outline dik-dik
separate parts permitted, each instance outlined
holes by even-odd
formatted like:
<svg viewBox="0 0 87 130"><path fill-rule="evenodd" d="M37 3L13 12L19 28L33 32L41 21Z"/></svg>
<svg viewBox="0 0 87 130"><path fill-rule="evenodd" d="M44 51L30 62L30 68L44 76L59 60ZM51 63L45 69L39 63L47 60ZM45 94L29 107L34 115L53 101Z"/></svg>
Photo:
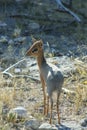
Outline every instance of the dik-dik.
<svg viewBox="0 0 87 130"><path fill-rule="evenodd" d="M32 46L31 46L29 50L27 50L26 55L28 56L35 57L37 58L37 62L39 69L40 77L42 85L44 98L44 114L47 115L49 110L49 98L50 100L50 123L52 123L52 118L53 102L53 98L52 96L54 91L56 91L57 95L56 103L57 107L58 121L59 125L60 124L60 120L59 107L59 99L63 84L64 80L63 76L59 69L55 65L51 65L47 63L45 57L44 58L43 45L43 41L41 40L37 40L39 41L35 41ZM47 90L47 92L45 91ZM46 88L47 86L47 89Z"/></svg>

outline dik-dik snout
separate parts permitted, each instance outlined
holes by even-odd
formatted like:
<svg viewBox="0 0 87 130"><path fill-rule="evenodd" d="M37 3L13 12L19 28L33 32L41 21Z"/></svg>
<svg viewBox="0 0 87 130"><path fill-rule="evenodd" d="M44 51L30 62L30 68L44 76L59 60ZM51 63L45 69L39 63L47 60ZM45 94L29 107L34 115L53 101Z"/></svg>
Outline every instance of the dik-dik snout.
<svg viewBox="0 0 87 130"><path fill-rule="evenodd" d="M43 48L43 46L42 48L43 44L42 40L38 40L40 41L37 41L32 45L30 49L27 50L26 55L27 56L34 57L38 57L38 56Z"/></svg>

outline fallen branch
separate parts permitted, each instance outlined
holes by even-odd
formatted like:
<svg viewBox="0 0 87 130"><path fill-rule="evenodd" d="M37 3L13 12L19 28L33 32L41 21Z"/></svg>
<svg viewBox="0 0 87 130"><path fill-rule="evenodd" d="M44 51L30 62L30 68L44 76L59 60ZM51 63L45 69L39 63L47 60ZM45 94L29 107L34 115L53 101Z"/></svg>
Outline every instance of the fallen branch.
<svg viewBox="0 0 87 130"><path fill-rule="evenodd" d="M62 88L62 91L66 94L70 93L71 94L75 94L75 92L67 89L66 88Z"/></svg>
<svg viewBox="0 0 87 130"><path fill-rule="evenodd" d="M25 60L27 60L25 58L21 60L9 67L1 73L11 76L9 77L13 77L13 75L8 72L6 71L8 71L12 68Z"/></svg>
<svg viewBox="0 0 87 130"><path fill-rule="evenodd" d="M7 72L2 72L3 74L8 75L8 76L13 78L14 77L11 73Z"/></svg>
<svg viewBox="0 0 87 130"><path fill-rule="evenodd" d="M76 21L81 22L81 19L73 12L69 9L64 6L61 1L62 0L56 0L56 1L58 5L59 6L60 6L62 10L68 13L73 16L76 20Z"/></svg>
<svg viewBox="0 0 87 130"><path fill-rule="evenodd" d="M27 59L25 59L25 58L21 60L9 67L7 69L2 72L4 74L9 76L13 78L21 77L28 78L32 79L32 80L40 82L40 80L34 77L27 75L13 75L7 71L9 71L9 70L17 65Z"/></svg>

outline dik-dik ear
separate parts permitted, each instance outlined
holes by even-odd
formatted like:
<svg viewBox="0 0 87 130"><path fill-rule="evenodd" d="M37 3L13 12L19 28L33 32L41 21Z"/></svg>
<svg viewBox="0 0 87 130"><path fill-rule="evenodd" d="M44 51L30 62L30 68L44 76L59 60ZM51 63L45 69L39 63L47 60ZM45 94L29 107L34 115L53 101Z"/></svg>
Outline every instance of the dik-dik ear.
<svg viewBox="0 0 87 130"><path fill-rule="evenodd" d="M44 41L40 40L39 41L40 44L39 45L41 49L43 46L43 42Z"/></svg>
<svg viewBox="0 0 87 130"><path fill-rule="evenodd" d="M37 41L33 36L31 36L32 40L33 43Z"/></svg>
<svg viewBox="0 0 87 130"><path fill-rule="evenodd" d="M40 41L43 46L43 42L41 38Z"/></svg>

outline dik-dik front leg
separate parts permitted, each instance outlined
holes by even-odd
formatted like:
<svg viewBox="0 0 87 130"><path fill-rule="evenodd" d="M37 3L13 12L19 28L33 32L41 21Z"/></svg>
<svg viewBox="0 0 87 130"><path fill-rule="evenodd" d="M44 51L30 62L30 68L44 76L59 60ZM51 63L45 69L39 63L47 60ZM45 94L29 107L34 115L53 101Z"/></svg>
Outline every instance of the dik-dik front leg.
<svg viewBox="0 0 87 130"><path fill-rule="evenodd" d="M40 73L40 77L42 85L43 92L44 98L44 116L46 113L46 95L45 82L43 77Z"/></svg>
<svg viewBox="0 0 87 130"><path fill-rule="evenodd" d="M60 94L61 93L57 92L57 110L58 120L58 124L60 124L60 118L59 105L59 100Z"/></svg>

